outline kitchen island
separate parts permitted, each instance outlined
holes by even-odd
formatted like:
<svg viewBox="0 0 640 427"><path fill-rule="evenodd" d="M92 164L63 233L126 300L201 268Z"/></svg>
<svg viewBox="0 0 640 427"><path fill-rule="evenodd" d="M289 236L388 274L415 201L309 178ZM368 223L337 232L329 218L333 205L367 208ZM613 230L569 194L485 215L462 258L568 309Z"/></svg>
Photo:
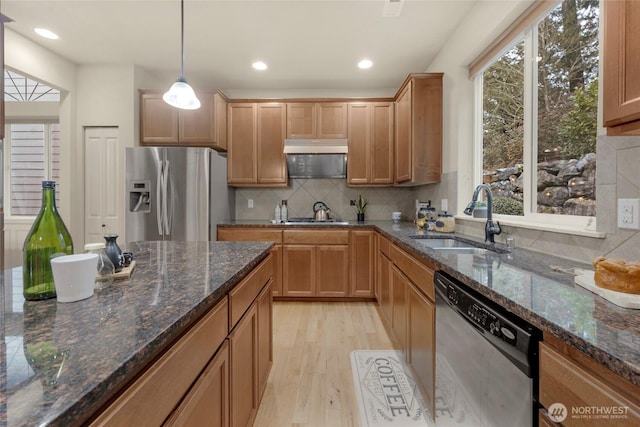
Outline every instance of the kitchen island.
<svg viewBox="0 0 640 427"><path fill-rule="evenodd" d="M117 281L109 287L98 291L88 299L72 303L58 303L55 299L25 302L22 296L22 273L20 267L4 272L2 315L3 347L1 351L2 380L0 424L10 426L57 425L71 426L85 423L110 404L118 394L152 364L183 335L202 320L214 308L226 303L229 294L240 288L269 257L270 243L250 242L140 242L129 244L127 248L135 254L136 268L130 280ZM226 337L227 319L225 310L223 330ZM229 312L229 323L236 321L231 319L232 307Z"/></svg>

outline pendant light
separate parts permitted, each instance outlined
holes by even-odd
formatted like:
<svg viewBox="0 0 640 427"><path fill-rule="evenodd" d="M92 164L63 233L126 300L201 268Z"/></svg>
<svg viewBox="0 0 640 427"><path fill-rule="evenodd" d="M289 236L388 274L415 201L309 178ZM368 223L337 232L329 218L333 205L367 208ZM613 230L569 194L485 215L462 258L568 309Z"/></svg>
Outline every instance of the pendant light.
<svg viewBox="0 0 640 427"><path fill-rule="evenodd" d="M182 109L192 110L200 108L201 104L194 91L184 78L184 0L181 0L181 71L180 76L177 80L163 96L163 100L171 106Z"/></svg>

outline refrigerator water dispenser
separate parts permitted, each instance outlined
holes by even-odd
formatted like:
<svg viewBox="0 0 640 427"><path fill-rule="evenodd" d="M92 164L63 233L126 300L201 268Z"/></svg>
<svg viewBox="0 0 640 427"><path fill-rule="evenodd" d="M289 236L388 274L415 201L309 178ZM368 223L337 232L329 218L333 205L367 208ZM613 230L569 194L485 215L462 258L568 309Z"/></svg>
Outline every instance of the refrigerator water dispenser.
<svg viewBox="0 0 640 427"><path fill-rule="evenodd" d="M150 181L134 181L130 183L129 194L129 212L135 212L148 213L151 211L150 190L151 186Z"/></svg>

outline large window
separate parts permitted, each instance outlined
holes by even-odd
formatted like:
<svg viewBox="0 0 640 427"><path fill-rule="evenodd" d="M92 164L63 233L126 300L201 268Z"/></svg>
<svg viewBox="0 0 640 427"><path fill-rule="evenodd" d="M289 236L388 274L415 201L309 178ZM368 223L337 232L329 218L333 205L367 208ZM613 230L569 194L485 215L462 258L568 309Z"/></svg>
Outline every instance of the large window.
<svg viewBox="0 0 640 427"><path fill-rule="evenodd" d="M598 89L598 29L599 9L598 0L565 0L534 23L496 59L488 63L476 80L482 102L478 104L482 133L477 137L481 145L482 181L490 185L494 196L494 212L533 221L559 224L586 225L595 214L595 179Z"/></svg>
<svg viewBox="0 0 640 427"><path fill-rule="evenodd" d="M7 177L9 213L12 217L36 216L41 206L41 184L43 180L53 180L59 183L60 177L60 150L59 127L58 123L14 123L7 124L5 144L7 164L5 168ZM58 199L59 192L55 191Z"/></svg>

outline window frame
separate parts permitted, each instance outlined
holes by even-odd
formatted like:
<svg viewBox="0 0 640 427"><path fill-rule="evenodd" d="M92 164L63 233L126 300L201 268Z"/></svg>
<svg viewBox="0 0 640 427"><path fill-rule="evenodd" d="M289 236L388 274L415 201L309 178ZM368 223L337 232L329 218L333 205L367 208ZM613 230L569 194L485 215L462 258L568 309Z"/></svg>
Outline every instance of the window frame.
<svg viewBox="0 0 640 427"><path fill-rule="evenodd" d="M520 42L524 40L524 124L523 159L524 169L523 184L525 189L524 206L524 216L494 214L494 219L506 224L528 228L558 231L600 237L600 233L596 233L596 217L541 213L536 212L531 208L537 204L537 163L538 121L537 98L538 76L535 58L536 59L538 47L537 34L537 27L548 15L560 5L562 1L545 2L546 7L535 9L536 16L531 16L531 11L525 13L520 21L526 21L526 25L520 24L518 33L511 31L508 38L503 34L494 44L491 58L484 54L470 66L474 89L473 168L472 177L474 182L482 182L483 176L483 73L507 52ZM599 76L603 67L599 66ZM602 42L600 44L600 57L602 48ZM499 43L499 50L494 46ZM600 33L600 43L602 38Z"/></svg>

